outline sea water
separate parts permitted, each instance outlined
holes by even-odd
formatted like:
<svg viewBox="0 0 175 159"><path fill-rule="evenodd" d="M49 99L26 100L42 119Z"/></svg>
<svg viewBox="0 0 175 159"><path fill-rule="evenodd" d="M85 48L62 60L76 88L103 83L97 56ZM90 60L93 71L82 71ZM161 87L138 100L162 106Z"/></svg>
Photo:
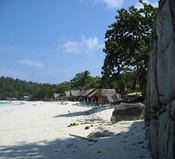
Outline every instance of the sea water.
<svg viewBox="0 0 175 159"><path fill-rule="evenodd" d="M19 105L20 103L19 102L15 102L5 101L0 101L0 107L4 106L8 106Z"/></svg>

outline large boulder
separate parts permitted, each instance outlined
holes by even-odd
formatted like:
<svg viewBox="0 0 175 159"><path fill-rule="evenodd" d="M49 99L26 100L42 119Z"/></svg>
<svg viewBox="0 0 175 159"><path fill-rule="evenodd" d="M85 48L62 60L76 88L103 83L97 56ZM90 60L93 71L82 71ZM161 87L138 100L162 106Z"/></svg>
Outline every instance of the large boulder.
<svg viewBox="0 0 175 159"><path fill-rule="evenodd" d="M149 57L149 62L147 86L147 93L145 113L145 123L149 128L148 134L149 138L149 147L151 151L153 159L175 159L175 0L159 0L159 11L157 16L156 23L153 34L152 48Z"/></svg>
<svg viewBox="0 0 175 159"><path fill-rule="evenodd" d="M140 103L121 103L121 104L117 106L114 110L112 114L111 121L113 124L120 121L127 120L132 120L139 119L143 118L143 112L145 107L144 104Z"/></svg>

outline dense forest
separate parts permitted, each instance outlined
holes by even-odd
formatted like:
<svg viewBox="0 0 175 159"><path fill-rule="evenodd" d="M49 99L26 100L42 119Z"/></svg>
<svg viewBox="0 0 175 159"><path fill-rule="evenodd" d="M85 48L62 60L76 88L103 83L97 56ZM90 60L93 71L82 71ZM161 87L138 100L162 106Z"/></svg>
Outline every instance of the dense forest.
<svg viewBox="0 0 175 159"><path fill-rule="evenodd" d="M25 96L29 96L29 100L53 100L54 96L54 93L58 93L62 94L65 92L63 91L74 89L81 89L96 88L100 87L100 77L92 77L89 72L90 71L84 71L84 72L76 74L75 77L68 82L64 82L59 84L45 84L30 82L25 81L8 77L0 77L0 100L5 100L9 98L15 98L19 100L23 100Z"/></svg>

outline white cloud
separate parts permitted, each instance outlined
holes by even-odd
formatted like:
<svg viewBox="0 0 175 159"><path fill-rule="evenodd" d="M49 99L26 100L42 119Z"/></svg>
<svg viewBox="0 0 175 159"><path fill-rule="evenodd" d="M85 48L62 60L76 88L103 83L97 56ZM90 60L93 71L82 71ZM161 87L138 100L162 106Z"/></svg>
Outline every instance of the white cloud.
<svg viewBox="0 0 175 159"><path fill-rule="evenodd" d="M28 60L20 60L19 63L30 66L38 68L44 68L44 64L40 62L36 61Z"/></svg>
<svg viewBox="0 0 175 159"><path fill-rule="evenodd" d="M79 41L68 41L64 43L59 47L66 53L80 53L81 48L81 44L79 43L77 42Z"/></svg>
<svg viewBox="0 0 175 159"><path fill-rule="evenodd" d="M152 3L148 0L143 0L144 3L150 4L155 7L158 7L158 1L156 1ZM139 8L143 8L143 5L139 2L137 2L135 6L135 7L139 9Z"/></svg>
<svg viewBox="0 0 175 159"><path fill-rule="evenodd" d="M91 54L98 50L99 48L101 51L104 46L98 39L97 37L87 38L84 37L86 36L82 36L80 40L78 41L69 40L60 44L58 44L58 49L60 49L65 53L69 53L84 54L84 53L87 54Z"/></svg>
<svg viewBox="0 0 175 159"><path fill-rule="evenodd" d="M121 8L124 2L124 0L96 0L93 2L98 3L105 3L106 4L108 8Z"/></svg>

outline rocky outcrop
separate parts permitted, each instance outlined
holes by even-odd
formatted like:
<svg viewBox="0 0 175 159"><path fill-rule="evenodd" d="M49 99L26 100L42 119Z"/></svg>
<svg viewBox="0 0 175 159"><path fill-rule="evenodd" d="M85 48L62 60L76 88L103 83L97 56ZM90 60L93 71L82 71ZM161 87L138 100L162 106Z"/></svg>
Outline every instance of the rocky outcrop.
<svg viewBox="0 0 175 159"><path fill-rule="evenodd" d="M134 104L128 103L121 103L121 104L117 106L114 110L112 114L111 121L113 124L120 121L126 120L130 120L139 119L143 117L143 112L145 107L144 104L140 103L132 103Z"/></svg>
<svg viewBox="0 0 175 159"><path fill-rule="evenodd" d="M159 0L159 12L157 16L156 25L154 31L153 41L152 46L152 50L150 53L150 57L148 73L147 92L146 104L145 117L145 123L149 128L148 134L149 138L149 147L151 151L153 159L175 159L175 0Z"/></svg>

